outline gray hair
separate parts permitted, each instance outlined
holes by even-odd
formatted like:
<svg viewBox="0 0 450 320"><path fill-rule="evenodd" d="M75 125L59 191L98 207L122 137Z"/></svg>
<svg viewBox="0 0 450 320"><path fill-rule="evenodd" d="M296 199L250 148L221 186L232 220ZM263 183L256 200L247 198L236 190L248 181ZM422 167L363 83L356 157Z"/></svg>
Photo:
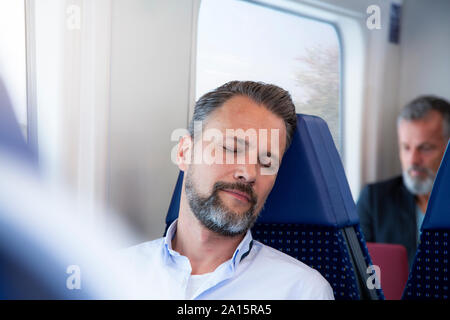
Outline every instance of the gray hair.
<svg viewBox="0 0 450 320"><path fill-rule="evenodd" d="M445 100L441 98L434 96L428 95L430 96L421 96L415 99L405 106L401 112L398 117L397 122L398 123L402 120L412 121L422 119L427 116L430 111L436 111L440 113L443 117L443 131L444 137L450 138L450 104Z"/></svg>
<svg viewBox="0 0 450 320"><path fill-rule="evenodd" d="M203 95L196 103L193 116L189 126L190 135L194 137L194 121L205 121L212 112L223 105L228 100L236 96L244 96L263 106L285 121L287 139L286 142L286 151L290 143L296 127L297 121L294 104L288 91L272 84L267 84L262 82L244 81L231 81Z"/></svg>

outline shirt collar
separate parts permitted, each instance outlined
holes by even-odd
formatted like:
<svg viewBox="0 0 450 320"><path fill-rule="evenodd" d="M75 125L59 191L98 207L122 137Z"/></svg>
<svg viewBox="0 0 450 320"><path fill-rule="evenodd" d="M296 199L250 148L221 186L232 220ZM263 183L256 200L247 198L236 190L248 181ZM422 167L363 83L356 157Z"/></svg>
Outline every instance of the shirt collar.
<svg viewBox="0 0 450 320"><path fill-rule="evenodd" d="M172 241L176 233L177 227L177 219L174 221L173 221L167 230L166 236L164 238L164 245L170 255L175 256L179 256L180 254L172 249Z"/></svg>
<svg viewBox="0 0 450 320"><path fill-rule="evenodd" d="M235 268L237 264L249 254L252 248L253 242L253 241L250 229L249 231L248 229L245 236L238 246L233 255L232 262L233 267Z"/></svg>
<svg viewBox="0 0 450 320"><path fill-rule="evenodd" d="M253 242L251 231L248 229L245 236L236 249L231 260L231 266L234 271L237 264L249 254L252 248ZM169 255L174 256L180 256L180 254L172 249L172 240L175 235L177 228L177 218L169 227L167 231L166 235L164 239L164 245Z"/></svg>

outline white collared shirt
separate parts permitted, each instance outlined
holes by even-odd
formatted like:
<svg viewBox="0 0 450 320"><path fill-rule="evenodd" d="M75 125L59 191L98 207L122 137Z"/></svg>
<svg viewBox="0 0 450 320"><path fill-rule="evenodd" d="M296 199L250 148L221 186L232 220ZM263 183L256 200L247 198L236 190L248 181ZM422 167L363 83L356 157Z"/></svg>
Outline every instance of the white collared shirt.
<svg viewBox="0 0 450 320"><path fill-rule="evenodd" d="M334 299L332 288L319 272L292 257L252 239L250 229L238 246L230 260L224 262L206 277L202 277L201 283L196 283L194 293L192 286L188 286L191 276L191 266L187 257L181 255L172 249L171 243L176 231L176 220L170 226L165 237L140 244L124 250L123 254L136 278L136 281L148 288L148 295L140 298L153 299L255 299L259 300L284 299L305 299L309 300L320 299L325 300Z"/></svg>

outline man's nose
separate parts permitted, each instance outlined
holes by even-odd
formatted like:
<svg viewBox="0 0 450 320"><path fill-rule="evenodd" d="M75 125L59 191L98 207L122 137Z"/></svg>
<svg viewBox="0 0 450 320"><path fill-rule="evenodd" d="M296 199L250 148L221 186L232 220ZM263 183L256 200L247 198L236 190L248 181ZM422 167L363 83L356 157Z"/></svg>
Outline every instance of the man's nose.
<svg viewBox="0 0 450 320"><path fill-rule="evenodd" d="M411 151L410 158L410 164L413 165L422 165L422 158L419 150L415 149Z"/></svg>
<svg viewBox="0 0 450 320"><path fill-rule="evenodd" d="M234 174L234 178L239 181L245 183L253 184L256 182L257 172L257 165L255 164L245 164L241 165L238 165L236 169Z"/></svg>

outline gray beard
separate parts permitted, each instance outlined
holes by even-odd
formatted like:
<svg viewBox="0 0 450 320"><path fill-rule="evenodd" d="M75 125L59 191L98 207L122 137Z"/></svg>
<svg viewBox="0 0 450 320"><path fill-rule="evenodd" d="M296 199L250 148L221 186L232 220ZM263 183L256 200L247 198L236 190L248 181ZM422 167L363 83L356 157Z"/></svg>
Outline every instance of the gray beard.
<svg viewBox="0 0 450 320"><path fill-rule="evenodd" d="M408 168L402 172L403 180L406 187L412 194L417 195L426 195L431 193L435 177L435 175L430 169L426 168L421 168L427 172L426 178L422 179L417 177L415 178L411 177L408 171L412 168Z"/></svg>
<svg viewBox="0 0 450 320"><path fill-rule="evenodd" d="M231 237L243 234L252 227L258 216L255 212L256 200L256 196L245 185L239 184L227 184L219 182L214 185L213 191L210 196L204 197L198 194L193 183L191 176L188 171L186 176L185 189L189 205L196 218L208 229L221 235ZM251 196L251 208L242 214L238 214L229 209L221 200L217 192L226 187L229 188L231 185L242 191L247 191Z"/></svg>

